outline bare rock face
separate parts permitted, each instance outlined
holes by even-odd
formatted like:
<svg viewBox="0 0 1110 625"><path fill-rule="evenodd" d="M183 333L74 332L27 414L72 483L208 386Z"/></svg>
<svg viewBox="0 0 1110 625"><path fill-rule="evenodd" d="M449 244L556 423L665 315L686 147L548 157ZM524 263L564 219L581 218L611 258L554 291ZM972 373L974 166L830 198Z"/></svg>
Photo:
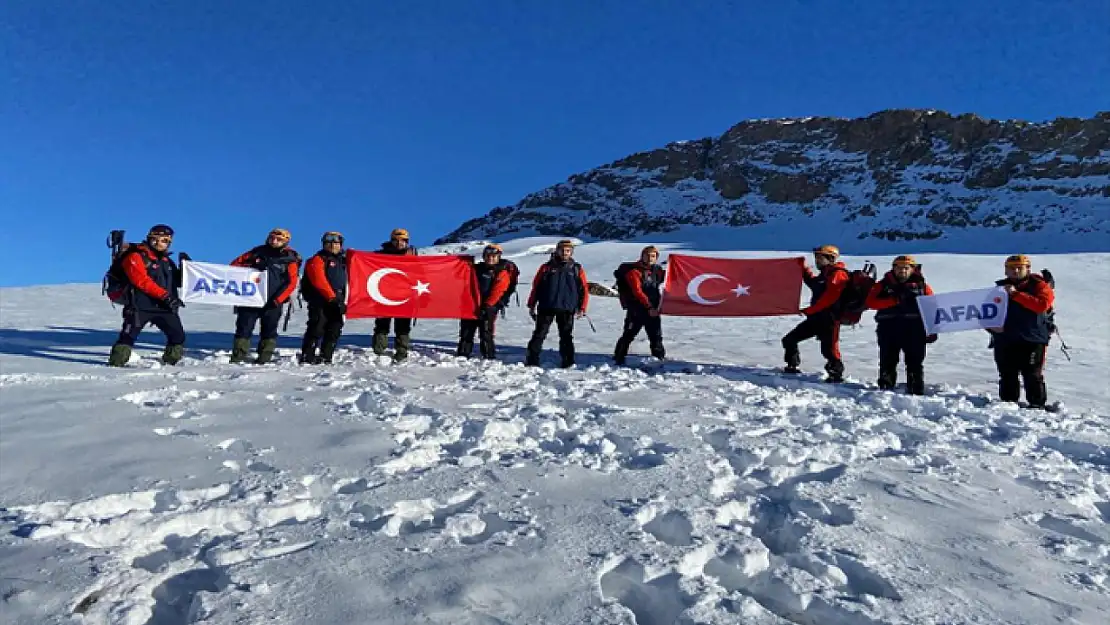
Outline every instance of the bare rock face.
<svg viewBox="0 0 1110 625"><path fill-rule="evenodd" d="M914 241L923 246L961 231L981 231L987 237L1014 231L1110 238L1110 111L1086 119L1063 118L1041 123L991 120L968 114L954 116L941 111L887 110L859 119L819 118L745 121L730 128L720 137L673 143L656 150L635 154L586 172L465 223L436 244L525 233L573 236L597 239L626 239L697 226L737 228L782 226L777 232L813 232L816 239L830 226L861 241Z"/></svg>

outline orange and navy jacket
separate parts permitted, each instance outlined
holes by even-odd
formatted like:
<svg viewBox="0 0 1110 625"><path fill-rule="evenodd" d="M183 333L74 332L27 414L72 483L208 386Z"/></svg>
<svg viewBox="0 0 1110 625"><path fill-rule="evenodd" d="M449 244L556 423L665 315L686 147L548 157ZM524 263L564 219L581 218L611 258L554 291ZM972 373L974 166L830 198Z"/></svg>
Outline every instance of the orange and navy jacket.
<svg viewBox="0 0 1110 625"><path fill-rule="evenodd" d="M133 287L143 294L154 300L163 300L169 296L173 287L173 281L176 268L172 260L166 255L158 254L143 242L127 253L121 264L128 281Z"/></svg>
<svg viewBox="0 0 1110 625"><path fill-rule="evenodd" d="M566 262L556 259L552 260L540 266L533 280L528 302L529 308L536 308L544 312L586 312L589 298L589 289L586 274L582 266L573 260Z"/></svg>
<svg viewBox="0 0 1110 625"><path fill-rule="evenodd" d="M485 263L481 263L476 266L476 273L483 306L492 308L498 306L502 298L509 289L511 278L509 271L502 264L492 265Z"/></svg>
<svg viewBox="0 0 1110 625"><path fill-rule="evenodd" d="M659 305L661 298L660 290L664 276L664 272L661 266L656 264L648 264L642 261L637 261L633 269L625 274L625 281L636 303L646 309L653 309ZM645 290L645 277L648 277L647 290Z"/></svg>
<svg viewBox="0 0 1110 625"><path fill-rule="evenodd" d="M811 305L801 311L808 316L827 311L835 312L835 307L849 279L849 274L843 262L836 262L825 267L815 274L808 266L804 277L805 283L812 291Z"/></svg>
<svg viewBox="0 0 1110 625"><path fill-rule="evenodd" d="M1054 304L1054 292L1050 285L1039 274L1031 274L1028 278L1021 280L1002 279L995 283L1000 286L1011 285L1015 290L1010 296L1010 303L1002 333L996 336L1006 341L1016 341L1047 345L1051 337L1051 330L1048 315Z"/></svg>
<svg viewBox="0 0 1110 625"><path fill-rule="evenodd" d="M306 301L313 303L326 303L334 301L345 302L348 277L344 254L332 254L322 249L305 263L305 283L302 287L302 293Z"/></svg>
<svg viewBox="0 0 1110 625"><path fill-rule="evenodd" d="M299 271L300 257L298 253L288 246L277 249L273 248L268 245L260 245L242 254L231 262L231 266L247 267L268 273L268 301L281 305L289 300L296 288L299 280Z"/></svg>
<svg viewBox="0 0 1110 625"><path fill-rule="evenodd" d="M926 282L923 275L917 271L913 272L905 282L899 282L892 271L888 271L883 278L873 285L865 301L865 307L878 311L875 318L879 326L901 321L912 322L915 326L920 324L920 312L915 299L923 295L929 296L934 294L933 290Z"/></svg>

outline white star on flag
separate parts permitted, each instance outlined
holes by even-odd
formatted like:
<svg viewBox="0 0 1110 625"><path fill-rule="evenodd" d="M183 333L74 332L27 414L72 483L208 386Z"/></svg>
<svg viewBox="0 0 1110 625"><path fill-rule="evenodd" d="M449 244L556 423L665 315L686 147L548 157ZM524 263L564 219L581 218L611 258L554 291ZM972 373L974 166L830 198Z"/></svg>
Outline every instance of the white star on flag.
<svg viewBox="0 0 1110 625"><path fill-rule="evenodd" d="M731 291L736 294L737 297L750 295L750 287L742 285L743 284L738 284L736 288Z"/></svg>
<svg viewBox="0 0 1110 625"><path fill-rule="evenodd" d="M418 295L423 295L430 294L430 284L422 281L418 280L415 285L411 288L416 291Z"/></svg>

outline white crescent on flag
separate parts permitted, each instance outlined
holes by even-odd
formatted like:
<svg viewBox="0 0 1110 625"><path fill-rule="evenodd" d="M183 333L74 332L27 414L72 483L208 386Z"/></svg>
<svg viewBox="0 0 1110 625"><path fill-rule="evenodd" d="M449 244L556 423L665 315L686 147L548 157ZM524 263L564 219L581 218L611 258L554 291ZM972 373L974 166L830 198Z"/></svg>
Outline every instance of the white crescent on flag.
<svg viewBox="0 0 1110 625"><path fill-rule="evenodd" d="M382 279L391 274L399 274L407 277L404 271L394 268L382 268L372 273L367 280L367 292L372 299L384 305L391 306L399 306L404 304L410 300L408 298L399 301L390 299L384 296L380 289L380 283Z"/></svg>
<svg viewBox="0 0 1110 625"><path fill-rule="evenodd" d="M700 295L699 290L702 284L706 281L713 279L728 280L725 276L714 273L696 275L689 283L687 287L687 294L690 300L702 305L716 305L722 303L725 299L713 300L708 300Z"/></svg>

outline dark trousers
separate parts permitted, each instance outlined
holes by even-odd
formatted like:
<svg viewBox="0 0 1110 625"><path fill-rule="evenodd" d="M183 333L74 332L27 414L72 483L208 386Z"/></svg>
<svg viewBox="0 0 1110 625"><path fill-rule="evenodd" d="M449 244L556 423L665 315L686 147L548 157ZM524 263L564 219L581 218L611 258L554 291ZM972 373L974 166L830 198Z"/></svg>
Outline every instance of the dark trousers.
<svg viewBox="0 0 1110 625"><path fill-rule="evenodd" d="M529 366L540 366L540 354L547 336L553 323L557 325L559 336L559 349L562 367L569 367L575 364L575 349L573 341L573 333L575 317L575 313L567 311L544 311L537 315L534 332L527 346L527 354L525 364Z"/></svg>
<svg viewBox="0 0 1110 625"><path fill-rule="evenodd" d="M784 357L786 364L791 367L798 367L801 362L798 346L800 342L816 337L820 341L821 352L826 361L825 370L830 376L839 377L843 376L844 369L839 348L840 322L831 315L819 313L808 317L791 331L783 337Z"/></svg>
<svg viewBox="0 0 1110 625"><path fill-rule="evenodd" d="M631 345L641 330L646 331L649 341L651 355L662 360L665 356L661 324L661 317L649 315L647 310L630 308L626 313L623 332L616 344L614 351L614 359L619 365L624 363Z"/></svg>
<svg viewBox="0 0 1110 625"><path fill-rule="evenodd" d="M302 345L302 362L315 362L316 350L322 337L323 340L320 357L324 362L330 362L335 348L340 338L344 322L344 317L336 306L310 303L308 307L308 319Z"/></svg>
<svg viewBox="0 0 1110 625"><path fill-rule="evenodd" d="M473 350L475 333L479 334L479 351L483 359L492 359L496 358L495 331L495 315L492 311L474 320L461 319L459 341L456 354L459 356L470 357Z"/></svg>
<svg viewBox="0 0 1110 625"><path fill-rule="evenodd" d="M1024 381L1026 399L1030 407L1045 407L1047 400L1047 390L1043 372L1048 345L1021 341L995 339L994 345L994 356L999 376L999 400L1009 402L1017 402L1020 398L1020 386L1019 377Z"/></svg>
<svg viewBox="0 0 1110 625"><path fill-rule="evenodd" d="M125 308L123 312L123 325L117 343L132 347L143 329L148 325L153 325L165 334L167 345L183 345L185 341L185 333L179 314L167 310L163 312L139 311L132 308Z"/></svg>
<svg viewBox="0 0 1110 625"><path fill-rule="evenodd" d="M279 334L278 330L282 314L282 306L275 306L271 308L259 308L237 307L235 338L243 338L250 339L256 326L261 320L260 340L277 339Z"/></svg>
<svg viewBox="0 0 1110 625"><path fill-rule="evenodd" d="M921 327L906 328L897 326L887 327L880 323L877 333L879 349L879 365L878 386L882 389L893 389L897 382L899 361L904 353L906 371L908 394L920 395L924 394L924 378L923 365L927 349L926 337Z"/></svg>
<svg viewBox="0 0 1110 625"><path fill-rule="evenodd" d="M399 336L410 335L412 326L412 319L406 318L376 318L374 325L374 334L388 335L391 327L391 322L396 335Z"/></svg>

